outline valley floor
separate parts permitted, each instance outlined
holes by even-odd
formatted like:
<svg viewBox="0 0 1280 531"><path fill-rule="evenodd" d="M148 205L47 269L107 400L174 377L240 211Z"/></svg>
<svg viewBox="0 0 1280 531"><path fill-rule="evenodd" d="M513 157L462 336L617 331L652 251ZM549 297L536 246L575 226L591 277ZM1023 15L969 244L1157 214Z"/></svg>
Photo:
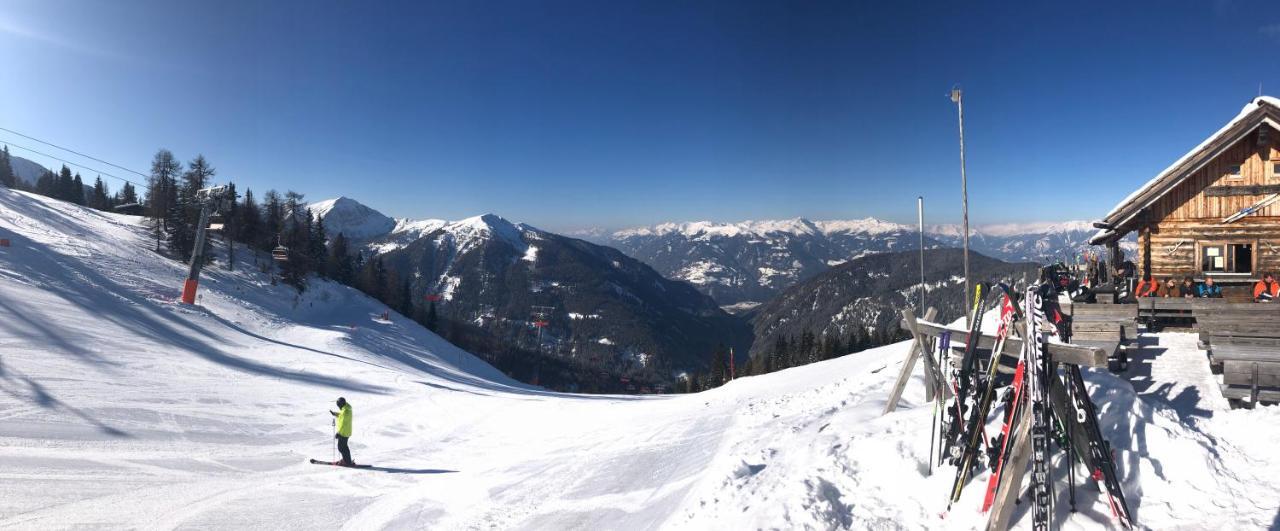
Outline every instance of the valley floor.
<svg viewBox="0 0 1280 531"><path fill-rule="evenodd" d="M465 529L784 529L981 528L980 489L971 486L959 504L942 517L954 468L927 469L933 405L923 401L921 380L914 378L897 413L879 416L907 345L899 344L730 384L696 395L648 397L563 395L521 385L407 320L380 321L381 305L347 288L318 281L302 296L269 282L244 252L235 272L211 268L196 308L173 304L185 268L148 251L154 243L132 219L104 214L0 189L0 235L14 242L0 251L0 504L0 528ZM1169 333L1149 336L1127 379L1100 371L1087 374L1138 522L1152 529L1279 527L1280 458L1272 450L1280 435L1280 407L1230 411L1219 399L1193 336ZM354 457L371 470L308 465L307 458L332 459L332 401L345 396L355 407ZM1114 524L1092 485L1077 488L1080 511L1069 515L1062 491L1058 513L1066 529L1106 528Z"/></svg>

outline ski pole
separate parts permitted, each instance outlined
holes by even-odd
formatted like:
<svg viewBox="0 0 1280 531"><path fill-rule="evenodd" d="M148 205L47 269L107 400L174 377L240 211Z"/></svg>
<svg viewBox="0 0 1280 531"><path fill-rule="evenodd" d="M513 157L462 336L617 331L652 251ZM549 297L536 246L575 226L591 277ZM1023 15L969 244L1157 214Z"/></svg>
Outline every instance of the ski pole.
<svg viewBox="0 0 1280 531"><path fill-rule="evenodd" d="M337 445L337 441L336 437L330 437L333 443L331 455L331 462L336 462ZM332 421L332 430L335 435L336 433L336 417Z"/></svg>
<svg viewBox="0 0 1280 531"><path fill-rule="evenodd" d="M1074 419L1062 419L1062 423L1066 426L1067 444L1067 459L1069 486L1070 504L1072 513L1076 513L1076 507L1074 483L1074 447L1072 437L1072 429L1071 425ZM1069 404L1075 405L1074 385L1065 385Z"/></svg>

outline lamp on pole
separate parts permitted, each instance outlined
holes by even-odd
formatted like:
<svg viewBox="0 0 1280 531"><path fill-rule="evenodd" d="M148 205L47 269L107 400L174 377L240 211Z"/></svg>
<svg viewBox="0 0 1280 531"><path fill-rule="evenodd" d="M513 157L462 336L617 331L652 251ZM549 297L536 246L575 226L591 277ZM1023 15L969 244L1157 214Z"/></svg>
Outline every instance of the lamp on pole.
<svg viewBox="0 0 1280 531"><path fill-rule="evenodd" d="M965 311L967 316L972 305L971 300L971 283L969 265L969 229L967 201L967 178L965 164L964 133L963 120L963 98L961 90L957 84L951 89L950 98L957 106L959 127L960 162L962 182L962 216L963 244L963 263L965 282ZM966 317L966 327L970 326L970 319Z"/></svg>

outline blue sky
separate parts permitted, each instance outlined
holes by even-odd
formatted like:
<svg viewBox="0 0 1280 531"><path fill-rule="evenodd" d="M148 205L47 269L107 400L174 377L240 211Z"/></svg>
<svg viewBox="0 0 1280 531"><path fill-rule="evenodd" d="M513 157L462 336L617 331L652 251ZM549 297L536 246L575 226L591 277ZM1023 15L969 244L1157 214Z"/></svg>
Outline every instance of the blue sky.
<svg viewBox="0 0 1280 531"><path fill-rule="evenodd" d="M144 171L157 148L168 147L185 161L202 152L226 178L257 191L295 189L314 199L346 194L394 216L458 218L486 212L556 230L590 226L617 227L671 220L878 217L913 222L916 195L925 195L930 223L958 222L960 197L955 108L945 95L956 82L965 89L971 216L975 223L1095 218L1236 114L1259 90L1280 95L1280 11L1266 2L1166 2L1121 7L1105 2L970 6L963 2L357 2L84 2L13 0L0 7L0 45L7 71L0 89L0 125ZM34 143L0 132L0 140L35 148Z"/></svg>

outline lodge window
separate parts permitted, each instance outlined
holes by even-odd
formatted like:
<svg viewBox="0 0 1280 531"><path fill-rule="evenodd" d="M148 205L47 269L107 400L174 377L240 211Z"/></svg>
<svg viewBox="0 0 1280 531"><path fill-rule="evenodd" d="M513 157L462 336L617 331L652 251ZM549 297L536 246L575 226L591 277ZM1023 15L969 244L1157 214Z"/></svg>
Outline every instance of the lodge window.
<svg viewBox="0 0 1280 531"><path fill-rule="evenodd" d="M1207 273L1223 273L1248 274L1253 272L1254 258L1254 243L1201 243L1199 256L1200 262L1200 271Z"/></svg>
<svg viewBox="0 0 1280 531"><path fill-rule="evenodd" d="M1227 178L1232 179L1239 179L1243 178L1241 165L1233 165L1228 168Z"/></svg>

